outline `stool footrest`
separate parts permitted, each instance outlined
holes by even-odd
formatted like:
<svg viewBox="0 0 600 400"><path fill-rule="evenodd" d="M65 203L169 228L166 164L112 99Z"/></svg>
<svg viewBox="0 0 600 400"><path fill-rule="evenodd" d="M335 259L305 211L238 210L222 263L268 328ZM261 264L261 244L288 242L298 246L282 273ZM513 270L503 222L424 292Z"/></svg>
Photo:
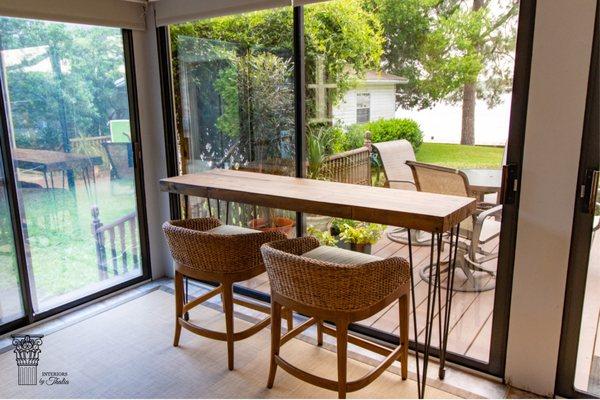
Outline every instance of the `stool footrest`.
<svg viewBox="0 0 600 400"><path fill-rule="evenodd" d="M227 341L227 333L207 329L191 323L182 318L178 319L180 325L184 328L194 333L214 340ZM269 325L270 321L270 317L266 317L266 318L246 329L240 332L233 333L233 340L236 341L242 340L247 338Z"/></svg>

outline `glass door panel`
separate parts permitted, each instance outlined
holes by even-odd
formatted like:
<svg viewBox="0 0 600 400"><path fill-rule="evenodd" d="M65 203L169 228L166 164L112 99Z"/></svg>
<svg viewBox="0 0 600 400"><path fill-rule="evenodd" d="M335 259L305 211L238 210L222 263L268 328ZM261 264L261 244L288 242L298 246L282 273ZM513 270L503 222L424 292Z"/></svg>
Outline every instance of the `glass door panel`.
<svg viewBox="0 0 600 400"><path fill-rule="evenodd" d="M295 176L295 106L293 44L293 11L288 7L197 21L169 27L172 53L172 70L175 89L175 100L179 170L181 174L203 172L214 168L242 170L268 174ZM244 226L262 230L277 230L291 237L296 235L296 213L288 211L231 202L211 200L185 196L181 205L184 217L215 217L227 224ZM269 287L267 278L265 274L239 285L265 292Z"/></svg>
<svg viewBox="0 0 600 400"><path fill-rule="evenodd" d="M306 79L307 173L310 178L407 190L420 190L406 161L418 161L452 176L459 175L465 179L464 194L478 199L480 211L490 217L463 221L449 328L448 351L484 370L490 361L496 282L507 275L497 267L503 211L499 201L503 168L507 159L519 2L502 1L485 5L477 1L463 2L463 6L447 8L425 2L405 2L394 0L335 0L304 6L305 64ZM316 235L323 243L385 257L398 256L409 259L407 231L402 227L382 226L307 214L308 234ZM418 338L414 337L411 314L410 339L424 342L425 314L430 235L412 231L416 287ZM398 303L359 323L373 334L387 340L398 335ZM497 27L489 37L471 24L477 21ZM439 194L455 194L447 185L430 182ZM479 58L470 77L465 75L471 57ZM484 47L501 44L503 50L492 54ZM458 19L470 20L467 24L447 30ZM482 233L473 240L474 224L482 225ZM434 329L431 342L437 347L439 330ZM452 73L445 68L451 63L458 68ZM466 36L473 47L464 48ZM472 28L471 35L459 31ZM441 258L448 259L447 249ZM487 45L474 44L478 40Z"/></svg>
<svg viewBox="0 0 600 400"><path fill-rule="evenodd" d="M19 275L15 249L13 231L6 187L6 181L3 168L2 154L0 152L0 294L0 326L19 318L24 315Z"/></svg>
<svg viewBox="0 0 600 400"><path fill-rule="evenodd" d="M559 359L559 371L557 377L557 394L567 397L600 397L600 235L600 196L598 184L600 173L600 117L599 22L600 9L597 9L594 42L588 90L585 120L579 169L578 186L571 242L571 248Z"/></svg>
<svg viewBox="0 0 600 400"><path fill-rule="evenodd" d="M118 29L0 17L1 55L1 68L14 167L16 177L34 312L39 313L133 279L142 275L134 173L135 164L131 129L122 32Z"/></svg>

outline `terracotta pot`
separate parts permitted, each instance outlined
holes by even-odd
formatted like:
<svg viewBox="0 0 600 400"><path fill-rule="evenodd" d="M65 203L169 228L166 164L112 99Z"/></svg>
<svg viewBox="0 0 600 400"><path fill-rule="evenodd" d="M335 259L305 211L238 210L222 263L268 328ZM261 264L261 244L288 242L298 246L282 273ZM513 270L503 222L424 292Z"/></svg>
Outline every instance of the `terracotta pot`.
<svg viewBox="0 0 600 400"><path fill-rule="evenodd" d="M366 254L371 254L371 244L359 244L351 243L350 246L350 250L360 252Z"/></svg>
<svg viewBox="0 0 600 400"><path fill-rule="evenodd" d="M263 218L252 219L248 223L248 227L265 232L270 232L277 231L287 235L293 230L295 223L292 219L284 217L276 217L274 220L274 227Z"/></svg>

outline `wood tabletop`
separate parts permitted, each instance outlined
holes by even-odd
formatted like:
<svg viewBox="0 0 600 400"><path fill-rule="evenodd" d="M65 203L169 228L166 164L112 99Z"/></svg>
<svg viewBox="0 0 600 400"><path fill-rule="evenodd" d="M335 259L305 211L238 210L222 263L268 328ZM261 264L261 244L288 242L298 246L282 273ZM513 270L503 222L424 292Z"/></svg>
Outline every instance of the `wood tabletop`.
<svg viewBox="0 0 600 400"><path fill-rule="evenodd" d="M25 169L41 169L47 171L53 171L71 169L89 165L98 165L102 164L102 158L99 156L87 156L87 155L57 151L15 148L12 152L13 159L17 162L17 167Z"/></svg>
<svg viewBox="0 0 600 400"><path fill-rule="evenodd" d="M445 232L475 212L476 200L471 198L341 183L256 173L243 171L214 169L206 172L163 179L159 183L162 191L198 197L205 197L222 200L329 216L410 228L431 232Z"/></svg>

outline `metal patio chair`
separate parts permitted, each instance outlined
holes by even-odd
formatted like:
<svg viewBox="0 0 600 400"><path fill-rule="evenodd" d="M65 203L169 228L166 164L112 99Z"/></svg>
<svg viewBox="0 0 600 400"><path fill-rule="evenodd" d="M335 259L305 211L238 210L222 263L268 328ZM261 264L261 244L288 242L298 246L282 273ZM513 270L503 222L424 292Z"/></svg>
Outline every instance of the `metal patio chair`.
<svg viewBox="0 0 600 400"><path fill-rule="evenodd" d="M376 143L372 143L372 146L378 154L383 166L384 173L386 181L385 186L393 189L412 190L416 190L415 184L412 172L406 161L416 161L414 151L411 143L406 140L398 140ZM387 237L392 241L403 244L408 244L407 229L399 227L387 233ZM417 245L428 245L430 242L430 238L422 238L420 231L414 230L411 233L411 243Z"/></svg>
<svg viewBox="0 0 600 400"><path fill-rule="evenodd" d="M464 273L470 286L463 288L454 288L460 291L483 291L493 289L495 284L492 280L486 285L481 285L474 275L476 273L484 273L495 278L495 268L488 267L486 263L498 257L498 253L487 250L485 246L500 235L502 205L490 205L486 203L479 203L477 213L461 222L460 227L457 256L457 265ZM411 168L417 190L426 192L467 197L476 197L469 189L468 178L462 171L430 164L408 161L407 165ZM427 280L429 265L420 271L422 279Z"/></svg>

